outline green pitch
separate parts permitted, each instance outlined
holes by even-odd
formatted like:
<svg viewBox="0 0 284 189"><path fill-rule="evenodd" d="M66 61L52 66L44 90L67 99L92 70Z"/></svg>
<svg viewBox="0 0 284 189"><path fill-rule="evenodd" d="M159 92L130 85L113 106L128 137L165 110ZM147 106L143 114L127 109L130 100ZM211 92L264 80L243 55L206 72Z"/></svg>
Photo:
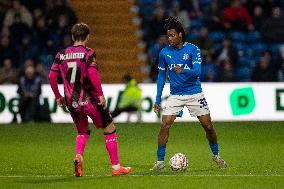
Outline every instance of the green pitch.
<svg viewBox="0 0 284 189"><path fill-rule="evenodd" d="M1 153L0 166L0 189L34 189L45 188L52 189L56 188L60 189L71 188L77 189L120 188L131 188L135 189L142 188L148 189L155 188L159 189L164 188L181 188L236 189L253 188L258 189L265 188L269 189L284 188L284 122L232 122L228 123L214 123L217 131L221 156L226 160L229 166L226 170L219 170L211 159L211 153L203 131L198 123L175 123L171 131L167 149L166 162L173 153L180 152L185 153L190 161L188 170L180 173L174 173L169 170L162 174L156 174L149 171L156 159L156 136L159 128L159 124L117 124L120 158L122 165L133 166L133 174L114 178L110 176L111 172L109 161L105 148L103 135L100 130L93 129L84 157L84 178L73 178L74 139L76 134L72 124L38 124L16 125L0 125L0 149Z"/></svg>

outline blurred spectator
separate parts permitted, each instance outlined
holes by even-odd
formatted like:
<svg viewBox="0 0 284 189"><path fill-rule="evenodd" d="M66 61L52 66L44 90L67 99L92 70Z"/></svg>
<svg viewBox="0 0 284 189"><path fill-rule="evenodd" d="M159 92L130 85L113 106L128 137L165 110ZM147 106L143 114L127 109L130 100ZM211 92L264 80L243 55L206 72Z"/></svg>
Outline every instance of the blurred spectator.
<svg viewBox="0 0 284 189"><path fill-rule="evenodd" d="M27 24L22 22L20 18L20 15L18 14L13 15L15 16L13 24L9 27L10 35L13 36L13 41L15 44L19 44L23 38L24 35L28 35L32 32L31 31L28 25Z"/></svg>
<svg viewBox="0 0 284 189"><path fill-rule="evenodd" d="M209 37L208 32L208 28L206 27L202 27L199 32L199 37L197 38L192 40L192 43L196 45L200 48L203 55L206 56L208 53L210 56L214 54L214 43Z"/></svg>
<svg viewBox="0 0 284 189"><path fill-rule="evenodd" d="M283 11L283 2L279 0L191 0L158 0L157 7L167 7L163 12L169 11L169 14L174 16L178 14L178 10L185 10L189 15L191 25L187 34L186 40L198 45L202 51L202 56L205 58L208 54L213 57L212 61L218 68L219 72L217 72L218 77L214 80L223 81L249 81L251 77L252 72L260 58L260 54L265 48L270 48L274 55L272 62L276 62L277 52L279 47L284 41L284 29L284 25L281 16L280 6ZM146 36L152 35L151 42L145 37L147 44L148 63L152 68L150 74L153 82L155 82L157 74L155 65L157 64L156 52L159 52L161 46L154 42L155 37L151 33L157 29L153 29L154 23L151 28L144 25L142 26ZM149 24L153 18L153 13L152 9L147 9L141 16L144 24L146 19ZM153 7L154 1L146 0L141 3L135 5L143 7L141 9L145 10L145 2ZM267 22L269 26L265 27L264 21L273 11L276 22L271 17ZM263 39L262 31L266 31L272 39L268 38L267 44ZM213 72L209 71L204 80L208 80L212 81ZM205 70L212 70L210 64L204 67ZM226 35L231 37L233 43L228 39L223 39ZM210 36L208 41L208 32L215 31ZM265 52L263 57L268 57L269 52ZM219 29L228 31L230 33L225 33ZM170 9L168 6L170 1L172 2ZM274 71L277 67L273 66ZM228 74L221 72L229 72ZM224 79L221 75L225 75ZM261 30L265 28L268 30Z"/></svg>
<svg viewBox="0 0 284 189"><path fill-rule="evenodd" d="M18 68L23 68L25 62L34 62L31 64L36 65L34 61L44 64L36 67L43 73L47 70L49 70L55 54L59 47L64 47L71 44L71 37L67 32L74 23L77 22L77 18L74 12L71 8L66 0L45 0L41 1L35 0L24 1L20 0L0 0L0 26L3 23L2 31L0 31L0 67L2 67L3 61L5 59L11 59L13 65L11 66ZM20 70L20 75L24 75L24 70ZM42 77L44 83L44 76L43 78Z"/></svg>
<svg viewBox="0 0 284 189"><path fill-rule="evenodd" d="M39 108L39 97L41 93L41 81L39 76L36 76L34 67L30 65L26 67L25 71L25 75L20 77L18 85L18 91L17 91L20 97L19 110L21 117L23 123L28 122L32 122L35 120L36 112L38 112Z"/></svg>
<svg viewBox="0 0 284 189"><path fill-rule="evenodd" d="M30 59L34 59L35 61L38 57L38 50L37 44L32 41L32 36L28 34L24 35L21 41L21 42L17 48L17 50L19 54L20 57L18 61L21 63L19 64L23 64L25 60Z"/></svg>
<svg viewBox="0 0 284 189"><path fill-rule="evenodd" d="M18 66L17 61L18 57L18 53L16 52L15 47L12 46L10 42L10 40L8 36L8 35L5 34L1 36L0 43L0 57L1 67L2 65L2 61L3 63L4 59L9 58L13 62L15 67L17 67Z"/></svg>
<svg viewBox="0 0 284 189"><path fill-rule="evenodd" d="M175 0L156 0L156 4L159 3L164 5L166 11L169 11L172 7L172 5L173 1L177 1Z"/></svg>
<svg viewBox="0 0 284 189"><path fill-rule="evenodd" d="M25 72L26 68L30 66L35 67L35 63L33 59L26 59L20 68L19 73L19 77L21 77L25 75Z"/></svg>
<svg viewBox="0 0 284 189"><path fill-rule="evenodd" d="M36 65L36 72L37 74L40 78L42 83L45 84L49 83L48 80L48 78L46 70L43 64L40 63Z"/></svg>
<svg viewBox="0 0 284 189"><path fill-rule="evenodd" d="M270 16L272 14L274 7L280 7L281 5L281 1L284 1L282 0L263 0L265 8L264 7L265 13L266 16Z"/></svg>
<svg viewBox="0 0 284 189"><path fill-rule="evenodd" d="M278 62L278 66L277 64L278 71L277 75L278 81L279 81L283 82L284 80L284 47L283 44L280 48L280 56Z"/></svg>
<svg viewBox="0 0 284 189"><path fill-rule="evenodd" d="M218 67L218 76L216 80L219 82L236 82L237 80L235 73L234 65L231 60L231 59L227 57L228 58L223 59L220 63Z"/></svg>
<svg viewBox="0 0 284 189"><path fill-rule="evenodd" d="M47 15L47 24L49 28L53 31L56 31L58 24L58 22L60 15L66 15L68 20L69 20L69 28L71 28L71 26L77 22L77 18L74 11L72 9L65 1L66 0L50 0L52 1L47 1L49 8Z"/></svg>
<svg viewBox="0 0 284 189"><path fill-rule="evenodd" d="M7 3L0 1L0 28L4 27L3 26L3 22L5 17L6 9L6 5L4 4L8 4Z"/></svg>
<svg viewBox="0 0 284 189"><path fill-rule="evenodd" d="M242 2L244 3L243 4L247 9L250 15L253 15L256 7L261 7L261 9L267 8L266 7L264 1L266 0L246 0ZM264 11L263 10L263 15L266 16L265 14L267 13Z"/></svg>
<svg viewBox="0 0 284 189"><path fill-rule="evenodd" d="M203 14L201 10L201 4L200 6L201 1L199 0L181 0L181 9L185 9L190 14L190 18L195 19L202 18L203 16Z"/></svg>
<svg viewBox="0 0 284 189"><path fill-rule="evenodd" d="M216 63L218 67L220 64L220 62L224 61L226 59L230 59L230 62L234 65L235 65L238 59L238 53L237 49L235 49L232 45L232 43L230 39L228 38L224 38L222 42L222 47L219 49L217 49L214 55L215 59L216 57Z"/></svg>
<svg viewBox="0 0 284 189"><path fill-rule="evenodd" d="M268 55L263 55L260 59L259 63L256 67L252 74L252 76L251 80L257 82L265 82L276 81L277 76L276 74L276 70L275 70L273 65L271 65L271 62Z"/></svg>
<svg viewBox="0 0 284 189"><path fill-rule="evenodd" d="M69 25L70 25L69 23L68 16L64 14L60 14L62 15L59 15L58 21L57 23L56 30L55 32L58 37L59 41L58 40L58 45L59 47L63 47L64 37L65 36L69 34L69 28L70 30Z"/></svg>
<svg viewBox="0 0 284 189"><path fill-rule="evenodd" d="M205 15L206 26L208 26L209 31L218 31L222 29L221 16L221 11L216 1L212 1L211 3L208 11Z"/></svg>
<svg viewBox="0 0 284 189"><path fill-rule="evenodd" d="M17 15L19 16L21 23L27 24L29 28L30 27L31 27L33 23L33 19L31 14L27 9L26 7L22 5L20 0L13 0L12 3L12 8L8 10L5 16L4 22L3 25L3 32L7 32L9 31L9 27L13 25L15 21L16 18L17 20Z"/></svg>
<svg viewBox="0 0 284 189"><path fill-rule="evenodd" d="M159 54L162 49L167 45L167 37L165 35L161 35L157 40L155 44L149 48L148 53L148 60L150 68L150 77L152 82L156 82L157 78L158 70L158 66Z"/></svg>
<svg viewBox="0 0 284 189"><path fill-rule="evenodd" d="M33 20L33 24L35 27L37 20L38 20L44 17L44 13L42 9L38 7L34 8L32 11Z"/></svg>
<svg viewBox="0 0 284 189"><path fill-rule="evenodd" d="M265 19L264 13L263 12L263 8L259 5L258 5L254 7L253 12L253 22L256 30L260 31L262 27L263 23L263 22Z"/></svg>
<svg viewBox="0 0 284 189"><path fill-rule="evenodd" d="M11 59L8 58L4 59L3 64L3 65L0 69L0 84L15 84L17 80L17 71L14 67L13 69L13 64Z"/></svg>
<svg viewBox="0 0 284 189"><path fill-rule="evenodd" d="M193 8L192 7L192 0L180 0L180 6L181 10L185 10L186 12L190 13Z"/></svg>
<svg viewBox="0 0 284 189"><path fill-rule="evenodd" d="M131 77L131 76L127 74L123 76L123 82L124 82L126 86L118 101L117 107L115 109L111 114L114 119L116 117L123 112L140 112L142 99L142 92L140 88L138 86L136 80Z"/></svg>
<svg viewBox="0 0 284 189"><path fill-rule="evenodd" d="M47 72L48 71L49 71L53 62L54 58L54 54L56 53L56 45L51 39L47 39L49 40L45 41L45 44L42 49L41 53L39 57L39 62L41 62L44 66Z"/></svg>
<svg viewBox="0 0 284 189"><path fill-rule="evenodd" d="M32 13L32 10L34 10L38 8L43 9L46 7L46 0L25 0L21 2L24 4L22 5L25 5ZM52 0L47 0L50 1Z"/></svg>
<svg viewBox="0 0 284 189"><path fill-rule="evenodd" d="M63 47L66 47L72 45L72 37L69 35L65 35L63 38Z"/></svg>
<svg viewBox="0 0 284 189"><path fill-rule="evenodd" d="M271 18L268 19L264 22L262 30L262 34L265 41L270 42L275 42L279 43L280 42L284 42L284 18L282 17L281 10L279 7L275 7L274 9L273 7Z"/></svg>
<svg viewBox="0 0 284 189"><path fill-rule="evenodd" d="M190 21L189 16L186 10L182 10L180 9L180 5L179 1L175 0L172 3L172 7L170 12L169 15L170 16L177 17L178 19L181 23L184 29L186 34L187 34L190 28Z"/></svg>
<svg viewBox="0 0 284 189"><path fill-rule="evenodd" d="M229 7L225 8L223 14L223 25L225 29L230 31L232 30L245 31L250 30L248 31L254 30L254 25L253 27L252 19L247 10L246 7L243 6L240 0L232 0L232 1Z"/></svg>
<svg viewBox="0 0 284 189"><path fill-rule="evenodd" d="M45 18L43 17L41 17L36 20L35 21L35 29L34 27L35 33L35 38L37 42L37 43L41 49L40 49L41 51L44 47L46 43L49 39L49 32L47 27L46 26Z"/></svg>
<svg viewBox="0 0 284 189"><path fill-rule="evenodd" d="M217 74L217 70L212 60L212 58L210 54L207 54L203 56L203 61L201 65L201 73L200 80L203 82L214 82L216 80Z"/></svg>
<svg viewBox="0 0 284 189"><path fill-rule="evenodd" d="M151 44L152 43L161 35L164 34L165 30L164 29L165 20L167 17L167 15L165 9L163 5L157 5L156 9L155 10L155 15L153 19L150 24L150 32L148 33L149 37L148 38Z"/></svg>

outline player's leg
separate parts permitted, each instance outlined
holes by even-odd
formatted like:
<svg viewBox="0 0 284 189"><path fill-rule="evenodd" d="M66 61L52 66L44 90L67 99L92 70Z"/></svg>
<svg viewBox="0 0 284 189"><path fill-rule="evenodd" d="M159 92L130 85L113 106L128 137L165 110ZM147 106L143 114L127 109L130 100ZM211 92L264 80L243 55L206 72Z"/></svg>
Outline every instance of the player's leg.
<svg viewBox="0 0 284 189"><path fill-rule="evenodd" d="M188 99L187 106L188 109L191 115L196 116L199 120L206 133L206 136L209 143L210 148L213 154L213 158L214 162L217 156L219 160L219 155L216 131L215 130L212 123L211 119L210 112L208 105L203 93L197 93L199 94L190 95ZM219 161L219 163L217 163L219 167L223 168L227 167L225 161Z"/></svg>
<svg viewBox="0 0 284 189"><path fill-rule="evenodd" d="M70 112L72 118L74 123L75 123L77 131L76 142L76 151L75 149L76 154L74 162L74 175L77 177L81 177L83 174L83 158L85 147L87 143L88 139L90 135L90 131L88 126L88 122L87 115L81 112Z"/></svg>
<svg viewBox="0 0 284 189"><path fill-rule="evenodd" d="M165 153L166 144L167 144L169 136L169 131L176 118L176 115L163 115L162 118L162 122L158 136L158 146L157 155L158 161L164 161Z"/></svg>
<svg viewBox="0 0 284 189"><path fill-rule="evenodd" d="M166 145L168 141L169 135L169 131L176 118L176 115L163 115L162 118L162 123L159 131L158 138L157 158L157 161L154 166L151 170L154 171L165 171L166 169L164 161L166 150Z"/></svg>
<svg viewBox="0 0 284 189"><path fill-rule="evenodd" d="M169 136L169 130L174 122L174 121L179 114L183 109L185 104L184 103L183 97L179 96L173 96L175 95L168 97L164 108L162 114L162 121L160 129L158 136L157 160L157 161L154 166L151 170L154 171L165 171L166 169L164 161L164 159L166 151L166 146Z"/></svg>
<svg viewBox="0 0 284 189"><path fill-rule="evenodd" d="M116 129L113 122L112 118L108 110L103 109L102 106L92 104L90 105L89 105L85 108L88 115L93 121L93 122L97 128L99 128L103 129L105 137L105 142L106 148L108 152L112 166L112 175L115 176L121 175L123 174L127 174L131 172L131 168L129 167L124 167L120 165L118 151L118 144L116 132Z"/></svg>
<svg viewBox="0 0 284 189"><path fill-rule="evenodd" d="M105 128L103 128L104 133L105 137L105 142L106 148L108 152L112 166L112 176L117 176L130 173L132 170L132 168L130 167L124 167L120 165L118 150L118 144L116 132L116 129L113 122L112 122Z"/></svg>
<svg viewBox="0 0 284 189"><path fill-rule="evenodd" d="M205 114L207 115L197 116L204 130L205 130L207 139L209 143L210 148L213 154L213 161L215 161L220 168L226 168L227 166L226 162L219 156L219 151L218 147L216 131L215 130L212 123L210 114Z"/></svg>
<svg viewBox="0 0 284 189"><path fill-rule="evenodd" d="M218 155L218 150L217 137L216 132L212 124L212 123L211 119L210 114L205 114L207 115L197 116L205 132L206 132L206 136L208 141L210 145L211 150L213 154L214 155Z"/></svg>

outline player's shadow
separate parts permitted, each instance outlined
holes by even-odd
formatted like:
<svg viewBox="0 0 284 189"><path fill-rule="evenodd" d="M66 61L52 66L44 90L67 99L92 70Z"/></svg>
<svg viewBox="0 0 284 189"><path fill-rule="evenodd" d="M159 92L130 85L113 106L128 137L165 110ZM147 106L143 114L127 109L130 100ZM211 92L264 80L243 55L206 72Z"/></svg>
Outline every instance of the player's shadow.
<svg viewBox="0 0 284 189"><path fill-rule="evenodd" d="M73 176L65 176L67 177L53 178L30 178L26 180L21 180L17 181L18 183L35 184L44 184L59 183L70 182L68 183L72 182L83 181L94 179L91 177L84 177L76 178ZM106 175L105 177L107 177Z"/></svg>
<svg viewBox="0 0 284 189"><path fill-rule="evenodd" d="M201 169L190 169L190 168L184 171L173 171L169 169L168 168L165 172L161 172L149 171L133 172L132 175L137 176L161 176L180 175L186 174L187 176L188 174L193 175L202 173L206 172L204 173L213 172L217 170L213 168Z"/></svg>

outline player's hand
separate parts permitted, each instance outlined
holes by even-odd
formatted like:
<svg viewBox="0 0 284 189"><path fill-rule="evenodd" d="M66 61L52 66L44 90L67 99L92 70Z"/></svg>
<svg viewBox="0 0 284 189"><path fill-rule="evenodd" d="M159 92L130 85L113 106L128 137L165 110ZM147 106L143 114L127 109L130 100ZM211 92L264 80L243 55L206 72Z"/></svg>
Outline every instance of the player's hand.
<svg viewBox="0 0 284 189"><path fill-rule="evenodd" d="M160 112L161 108L161 106L155 103L153 106L153 111L157 114Z"/></svg>
<svg viewBox="0 0 284 189"><path fill-rule="evenodd" d="M174 70L177 74L181 74L182 72L182 70L180 66L176 66L175 65Z"/></svg>
<svg viewBox="0 0 284 189"><path fill-rule="evenodd" d="M59 106L59 107L64 108L66 107L66 102L64 97L60 97L62 98L59 98L56 100Z"/></svg>
<svg viewBox="0 0 284 189"><path fill-rule="evenodd" d="M105 96L99 96L99 101L101 101L97 104L100 105L105 109L107 108L106 105L106 101L104 97Z"/></svg>

